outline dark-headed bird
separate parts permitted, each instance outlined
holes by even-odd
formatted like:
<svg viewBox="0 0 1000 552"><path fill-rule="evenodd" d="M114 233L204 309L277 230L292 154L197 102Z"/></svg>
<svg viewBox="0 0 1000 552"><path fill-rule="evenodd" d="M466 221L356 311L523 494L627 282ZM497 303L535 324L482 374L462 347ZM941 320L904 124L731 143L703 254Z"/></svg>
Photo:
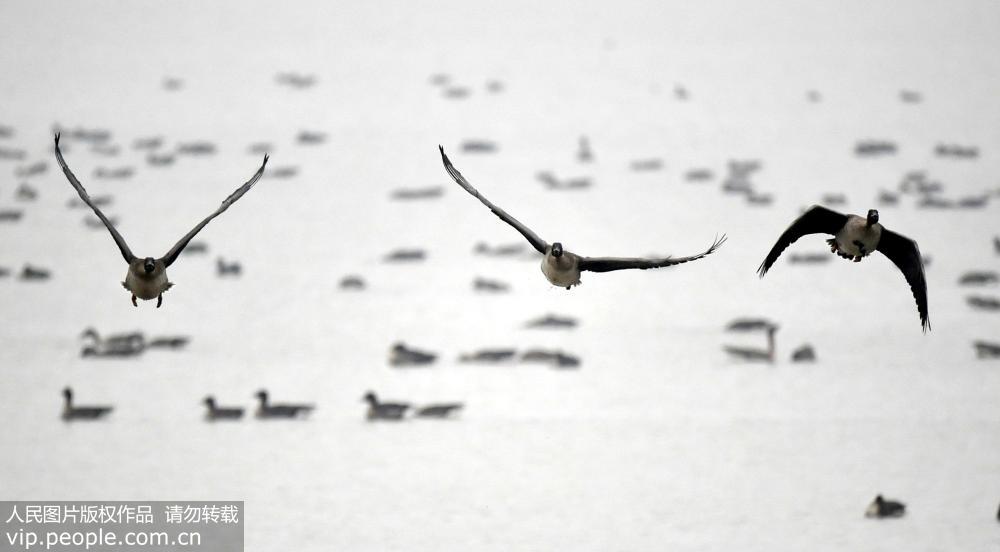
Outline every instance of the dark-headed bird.
<svg viewBox="0 0 1000 552"><path fill-rule="evenodd" d="M879 251L895 264L903 274L915 299L922 327L925 332L930 329L926 285L922 260L916 241L889 230L880 224L878 210L870 209L866 217L843 214L815 204L790 225L778 239L758 269L760 277L764 276L785 249L803 235L822 233L834 235L827 242L832 252L843 258L859 262L874 251Z"/></svg>
<svg viewBox="0 0 1000 552"><path fill-rule="evenodd" d="M221 214L247 192L262 177L268 158L266 154L261 166L250 180L237 189L224 200L218 209L199 223L176 243L166 254L159 258L147 257L141 258L134 255L121 235L91 199L84 187L67 166L59 147L60 134L56 133L55 138L55 155L65 175L80 197L94 212L111 234L129 267L123 286L132 293L132 304L137 307L136 298L146 300L157 299L157 309L162 305L162 293L166 291L173 285L167 278L166 270L178 257L188 243L214 218Z"/></svg>
<svg viewBox="0 0 1000 552"><path fill-rule="evenodd" d="M522 223L480 194L452 164L440 145L442 160L446 170L452 179L491 210L498 217L521 233L536 250L544 256L540 269L551 284L568 289L580 283L580 273L584 271L605 272L626 269L647 269L667 267L696 260L711 254L727 239L725 235L715 240L708 250L697 255L684 257L648 258L589 257L580 256L565 250L560 242L548 243Z"/></svg>
<svg viewBox="0 0 1000 552"><path fill-rule="evenodd" d="M62 419L67 421L78 420L95 420L103 417L110 413L113 408L109 406L75 406L73 403L73 393L70 387L63 388L64 406L62 414Z"/></svg>

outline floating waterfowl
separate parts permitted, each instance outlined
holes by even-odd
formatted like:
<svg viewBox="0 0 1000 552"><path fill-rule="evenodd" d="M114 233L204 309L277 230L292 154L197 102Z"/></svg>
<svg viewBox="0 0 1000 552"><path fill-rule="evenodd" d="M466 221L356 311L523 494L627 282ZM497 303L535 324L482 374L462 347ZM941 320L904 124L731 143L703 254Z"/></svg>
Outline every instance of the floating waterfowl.
<svg viewBox="0 0 1000 552"><path fill-rule="evenodd" d="M341 279L339 286L341 289L350 290L363 290L366 286L365 281L360 276L352 275L348 275Z"/></svg>
<svg viewBox="0 0 1000 552"><path fill-rule="evenodd" d="M225 420L237 420L242 418L244 414L244 408L240 407L218 407L212 395L204 397L203 402L207 406L206 420L210 421Z"/></svg>
<svg viewBox="0 0 1000 552"><path fill-rule="evenodd" d="M671 266L699 259L714 252L726 239L725 235L715 240L708 250L700 254L687 257L641 258L584 257L565 250L560 242L548 243L542 239L530 229L480 194L462 175L452 164L444 152L442 147L438 146L446 170L453 180L478 199L502 220L513 227L526 238L533 247L544 256L541 265L542 272L551 284L568 289L579 284L581 271L604 272L626 269L647 269Z"/></svg>
<svg viewBox="0 0 1000 552"><path fill-rule="evenodd" d="M73 406L73 393L71 388L67 387L63 389L64 405L61 418L66 421L83 420L97 420L109 414L113 409L113 407L107 406Z"/></svg>
<svg viewBox="0 0 1000 552"><path fill-rule="evenodd" d="M395 421L402 420L411 405L407 403L385 402L387 403L380 402L374 392L368 391L363 397L363 401L368 403L368 409L366 414L366 418L371 421L376 420L388 420Z"/></svg>
<svg viewBox="0 0 1000 552"><path fill-rule="evenodd" d="M393 366L399 367L420 366L432 364L437 358L436 354L409 348L403 343L397 342L390 348L389 364Z"/></svg>
<svg viewBox="0 0 1000 552"><path fill-rule="evenodd" d="M25 264L20 274L20 279L27 281L41 281L49 279L51 276L51 272L47 269L33 266L29 264Z"/></svg>
<svg viewBox="0 0 1000 552"><path fill-rule="evenodd" d="M791 358L793 362L812 362L816 360L816 356L814 348L808 344L804 344L793 351Z"/></svg>
<svg viewBox="0 0 1000 552"><path fill-rule="evenodd" d="M972 344L976 350L977 358L985 358L1000 357L1000 343L992 343L984 341L976 341Z"/></svg>
<svg viewBox="0 0 1000 552"><path fill-rule="evenodd" d="M774 362L775 356L775 334L777 330L777 325L766 328L768 343L767 349L761 349L744 347L732 346L727 345L723 347L724 351L730 355L738 359L750 362L766 362L770 363Z"/></svg>
<svg viewBox="0 0 1000 552"><path fill-rule="evenodd" d="M391 192L391 199L404 201L430 199L437 199L443 195L444 189L442 186L430 186L419 188L400 188L396 189Z"/></svg>
<svg viewBox="0 0 1000 552"><path fill-rule="evenodd" d="M543 328L570 329L575 328L578 324L577 319L567 316L561 316L553 314L547 314L543 316L529 321L525 325L526 328L540 329Z"/></svg>
<svg viewBox="0 0 1000 552"><path fill-rule="evenodd" d="M581 363L579 357L565 353L559 350L531 349L522 353L519 360L523 363L545 363L556 369L574 369L579 367Z"/></svg>
<svg viewBox="0 0 1000 552"><path fill-rule="evenodd" d="M962 275L959 280L959 285L985 285L1000 282L1000 275L994 271L969 271Z"/></svg>
<svg viewBox="0 0 1000 552"><path fill-rule="evenodd" d="M449 418L464 408L464 403L444 403L440 404L433 404L415 408L414 416L418 417L443 419L444 418Z"/></svg>
<svg viewBox="0 0 1000 552"><path fill-rule="evenodd" d="M308 415L314 409L314 405L302 404L270 404L268 394L266 390L260 390L254 395L259 399L259 404L255 414L258 419L295 418Z"/></svg>
<svg viewBox="0 0 1000 552"><path fill-rule="evenodd" d="M905 505L897 501L884 499L880 493L875 498L873 502L866 508L865 517L876 518L895 518L902 517L905 513Z"/></svg>
<svg viewBox="0 0 1000 552"><path fill-rule="evenodd" d="M833 234L834 238L826 240L832 252L843 258L859 262L874 251L878 250L891 260L903 274L915 299L922 327L925 332L930 328L925 277L920 252L915 241L887 229L880 224L878 210L870 209L867 216L847 215L816 205L797 219L784 231L759 267L758 272L762 278L786 248L804 235L820 233Z"/></svg>
<svg viewBox="0 0 1000 552"><path fill-rule="evenodd" d="M967 296L966 300L970 307L982 310L1000 310L1000 298L988 296Z"/></svg>
<svg viewBox="0 0 1000 552"><path fill-rule="evenodd" d="M391 252L384 257L384 262L419 262L425 260L426 256L426 251L422 249L398 249Z"/></svg>
<svg viewBox="0 0 1000 552"><path fill-rule="evenodd" d="M475 291L495 293L505 293L510 290L510 286L504 282L480 277L476 277L473 282L473 288Z"/></svg>
<svg viewBox="0 0 1000 552"><path fill-rule="evenodd" d="M89 205L111 234L129 268L125 280L122 284L125 289L131 292L133 305L137 307L137 298L145 300L157 299L157 309L162 305L162 294L173 285L167 278L166 270L177 258L190 241L213 219L225 211L251 188L259 180L265 169L268 159L266 154L261 166L252 178L228 196L217 210L203 220L177 242L164 256L155 259L151 257L139 258L134 255L121 235L98 207L92 203L86 190L68 167L59 148L60 134L55 134L55 155L66 177L84 202Z"/></svg>
<svg viewBox="0 0 1000 552"><path fill-rule="evenodd" d="M242 264L238 261L225 261L222 257L218 257L216 263L217 275L221 277L228 277L226 276L239 277L242 273Z"/></svg>
<svg viewBox="0 0 1000 552"><path fill-rule="evenodd" d="M466 363L500 363L514 359L516 353L515 349L502 348L504 349L484 349L473 352L460 355L459 361Z"/></svg>
<svg viewBox="0 0 1000 552"><path fill-rule="evenodd" d="M38 193L36 189L27 183L22 182L15 191L15 197L20 201L33 201L37 199Z"/></svg>
<svg viewBox="0 0 1000 552"><path fill-rule="evenodd" d="M773 328L777 328L777 324L765 318L753 317L743 317L732 320L725 328L728 331L744 332L757 331L768 331Z"/></svg>

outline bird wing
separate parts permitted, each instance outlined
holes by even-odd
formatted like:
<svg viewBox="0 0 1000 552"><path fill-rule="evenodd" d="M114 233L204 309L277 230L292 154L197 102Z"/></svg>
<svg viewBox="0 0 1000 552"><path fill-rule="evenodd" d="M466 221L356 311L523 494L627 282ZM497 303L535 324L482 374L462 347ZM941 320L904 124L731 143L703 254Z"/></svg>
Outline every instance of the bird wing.
<svg viewBox="0 0 1000 552"><path fill-rule="evenodd" d="M121 235L102 212L93 202L85 189L69 168L64 159L59 147L60 133L55 133L55 153L57 160L65 175L71 184L76 190L80 197L94 212L111 234L121 252L123 257L127 263L131 263L135 258L124 239Z"/></svg>
<svg viewBox="0 0 1000 552"><path fill-rule="evenodd" d="M203 220L182 238L161 258L165 266L169 267L177 258L181 252L194 237L213 219L222 213L253 187L256 182L260 179L265 169L269 156L265 155L261 166L253 176L245 183L228 196L221 204L217 210Z"/></svg>
<svg viewBox="0 0 1000 552"><path fill-rule="evenodd" d="M792 243L804 235L819 233L835 234L846 224L848 216L815 204L807 211L793 222L780 236L758 269L759 276L763 277L784 250Z"/></svg>
<svg viewBox="0 0 1000 552"><path fill-rule="evenodd" d="M440 145L439 148L441 154L443 163L447 171L451 178L473 196L477 198L501 219L519 231L531 244L536 250L545 255L548 244L530 229L512 216L480 194L463 176L452 164Z"/></svg>
<svg viewBox="0 0 1000 552"><path fill-rule="evenodd" d="M587 257L581 257L578 266L581 271L604 272L626 269L646 269L666 267L700 259L712 253L725 242L727 238L724 234L721 238L717 238L707 250L697 255L684 257L648 258Z"/></svg>
<svg viewBox="0 0 1000 552"><path fill-rule="evenodd" d="M883 228L876 249L881 252L887 257L900 269L909 285L917 305L923 331L926 332L930 327L926 286L926 282L923 267L923 262L916 242L906 237Z"/></svg>

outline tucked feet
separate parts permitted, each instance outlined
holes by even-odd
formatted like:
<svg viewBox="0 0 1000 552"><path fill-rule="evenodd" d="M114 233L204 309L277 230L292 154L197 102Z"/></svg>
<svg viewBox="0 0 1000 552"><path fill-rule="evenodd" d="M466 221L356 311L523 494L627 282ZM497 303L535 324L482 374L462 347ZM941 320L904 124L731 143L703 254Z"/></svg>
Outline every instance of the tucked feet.
<svg viewBox="0 0 1000 552"><path fill-rule="evenodd" d="M162 304L162 293L159 295L158 295L156 308L160 308L160 307Z"/></svg>
<svg viewBox="0 0 1000 552"><path fill-rule="evenodd" d="M136 296L133 294L131 298L131 301L134 307L138 307L137 300Z"/></svg>

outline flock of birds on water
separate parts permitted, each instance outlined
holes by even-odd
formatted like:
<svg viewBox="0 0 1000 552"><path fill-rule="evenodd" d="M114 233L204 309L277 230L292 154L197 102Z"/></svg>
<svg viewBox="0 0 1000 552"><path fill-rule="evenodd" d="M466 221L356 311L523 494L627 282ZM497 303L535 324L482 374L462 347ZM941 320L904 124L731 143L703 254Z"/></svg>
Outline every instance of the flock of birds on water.
<svg viewBox="0 0 1000 552"><path fill-rule="evenodd" d="M111 204L111 196L91 196L70 168L59 144L63 134L80 144L90 144L90 153L113 158L122 148L112 143L110 130L79 128L54 135L53 155L79 199L70 201L69 208L89 208L94 216L83 219L87 227L109 232L127 266L122 284L132 302L156 300L156 309L163 305L163 294L173 286L165 271L184 254L206 253L207 244L193 240L208 224L250 191L268 171L271 178L292 178L298 173L295 166L268 167L268 142L250 144L249 152L263 156L259 167L214 210L160 256L136 256L116 228L117 217L108 217L101 208ZM808 234L831 235L826 241L832 254L857 264L877 251L888 259L901 273L914 298L922 331L931 330L924 267L930 264L913 239L883 226L877 208L862 215L842 213L822 205L814 205L792 220L757 267L762 279L788 247ZM659 269L701 260L719 250L726 242L726 234L716 235L705 250L688 255L656 258L626 257L592 257L566 250L561 241L547 241L480 192L454 165L443 147L438 147L444 171L455 183L523 237L540 258L540 270L549 284L570 290L581 282L582 274L632 269ZM95 328L87 328L80 336L84 343L80 354L85 357L134 357L148 350L181 350L190 342L189 336L146 336L139 331L102 337ZM879 205L896 206L902 193L918 196L917 208L983 208L994 192L954 200L941 196L943 186L920 170L904 174L898 191L881 190L877 198ZM540 362L560 370L580 367L581 358L561 350L501 348L459 354L460 363ZM449 418L462 410L463 402L416 405L383 400L369 390L360 399L367 406L366 419L398 421L410 418ZM725 330L767 335L767 348L724 346L724 352L742 361L775 362L777 322L748 316L731 321ZM742 195L750 206L769 206L773 196L755 189L750 177L762 166L755 160L732 160L721 186L724 193ZM178 156L215 154L215 145L209 142L179 143L173 152L165 151L163 137L153 136L134 140L132 148L145 152L149 167L170 166ZM266 389L257 391L256 419L305 419L315 408L313 404L272 403ZM429 366L440 356L398 341L389 348L389 365L398 368ZM112 412L113 406L81 406L74 403L72 388L64 388L63 421L98 420ZM13 174L23 181L14 193L18 201L32 202L39 194L27 181L47 172L48 162L40 160L18 167ZM203 399L207 421L242 420L246 409L241 406L220 406L211 394ZM449 75L435 74L429 81L448 100L463 100L474 92L474 88L454 83ZM560 179L549 171L540 171L536 178L550 190L581 190L592 184L589 178ZM896 154L897 144L884 140L859 140L853 154L862 158ZM864 514L869 517L901 517L906 505L877 495ZM443 196L442 186L394 189L390 198L399 201L428 200ZM524 242L494 246L479 242L474 250L477 254L501 257L525 257ZM938 143L934 156L973 161L980 153L976 146ZM960 286L988 286L1000 282L997 271L975 270L961 275ZM276 75L277 84L295 89L307 89L318 82L314 75L287 72ZM526 323L526 327L573 329L577 319L550 314ZM124 180L136 174L132 166L95 169L93 177L100 180ZM489 140L469 139L460 144L463 153L496 153L499 147ZM472 287L486 293L506 293L510 287L502 281L477 276ZM966 298L970 308L1000 311L1000 297L972 295ZM830 256L813 252L790 252L787 262L809 264L828 262ZM44 281L52 275L48 269L26 263L20 273L22 281ZM423 250L396 250L384 257L387 262L423 261ZM663 168L662 159L635 159L628 165L632 172L655 172ZM1000 358L1000 344L981 340L973 343L978 358ZM219 277L240 276L241 263L216 258L216 272ZM704 167L685 171L683 180L694 183L714 180L715 172ZM595 158L588 137L578 138L576 158L583 165ZM814 348L806 343L793 351L791 361L806 362L817 359ZM0 145L0 161L25 161L26 151ZM321 144L326 138L323 132L301 131L296 138L300 144ZM345 276L339 286L346 290L364 290L366 283L360 275ZM24 211L0 207L0 224L19 222ZM847 203L844 194L825 194L821 201L830 207ZM924 99L917 91L900 91L900 102L919 103ZM173 93L185 86L182 79L167 77L162 88ZM504 83L492 79L484 86L488 94L503 93ZM687 88L677 84L673 96L679 101L689 100ZM15 137L13 128L0 125L0 141ZM822 102L820 93L811 89L805 96L812 103ZM1000 256L1000 237L993 237L993 250ZM10 269L0 266L0 279L11 275ZM475 179L489 183L487 176L477 174Z"/></svg>

